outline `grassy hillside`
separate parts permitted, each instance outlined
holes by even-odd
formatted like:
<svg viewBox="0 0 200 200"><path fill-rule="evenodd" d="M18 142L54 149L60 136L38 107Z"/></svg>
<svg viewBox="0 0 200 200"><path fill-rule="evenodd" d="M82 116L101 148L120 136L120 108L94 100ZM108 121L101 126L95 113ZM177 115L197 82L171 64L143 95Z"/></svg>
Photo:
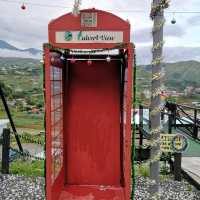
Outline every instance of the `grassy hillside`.
<svg viewBox="0 0 200 200"><path fill-rule="evenodd" d="M42 109L43 105L43 71L42 66L39 60L30 59L14 58L0 58L0 83L3 88L7 98L8 102L12 102L9 105L14 120L17 127L20 128L22 127L36 129L43 129L43 111L38 114L30 114L27 108L35 107ZM0 118L5 118L6 116L2 105L0 100Z"/></svg>
<svg viewBox="0 0 200 200"><path fill-rule="evenodd" d="M184 61L186 62L170 63L166 63L164 68L166 73L165 74L165 83L167 87L175 88L181 90L188 86L200 87L200 62L192 61ZM144 81L140 81L140 84L150 84L151 72L151 66L138 66L137 69L137 74L139 79L144 79Z"/></svg>
<svg viewBox="0 0 200 200"><path fill-rule="evenodd" d="M190 61L186 62L182 62L171 64L166 64L166 68L165 66L166 72L166 82L167 86L172 87L178 87L179 89L183 89L187 86L189 86L200 87L200 63L195 61Z"/></svg>
<svg viewBox="0 0 200 200"><path fill-rule="evenodd" d="M41 63L37 60L32 59L12 58L0 58L0 82L4 84L6 88L12 90L12 94L9 94L15 98L22 98L29 95L37 94L41 94L42 92L42 68Z"/></svg>

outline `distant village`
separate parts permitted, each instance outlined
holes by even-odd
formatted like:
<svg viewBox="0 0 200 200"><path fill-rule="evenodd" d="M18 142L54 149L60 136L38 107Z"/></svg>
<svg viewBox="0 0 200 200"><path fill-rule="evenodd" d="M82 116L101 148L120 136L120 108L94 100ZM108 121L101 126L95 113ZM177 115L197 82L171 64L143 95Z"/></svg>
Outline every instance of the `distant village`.
<svg viewBox="0 0 200 200"><path fill-rule="evenodd" d="M169 88L165 89L164 94L167 98L178 98L185 97L183 98L187 97L192 99L193 96L199 96L199 101L192 101L192 104L198 106L200 106L200 87L187 86L183 91L179 91L176 89L175 88L171 89ZM141 95L145 97L146 99L150 99L151 97L151 90L149 88L145 88L141 93Z"/></svg>

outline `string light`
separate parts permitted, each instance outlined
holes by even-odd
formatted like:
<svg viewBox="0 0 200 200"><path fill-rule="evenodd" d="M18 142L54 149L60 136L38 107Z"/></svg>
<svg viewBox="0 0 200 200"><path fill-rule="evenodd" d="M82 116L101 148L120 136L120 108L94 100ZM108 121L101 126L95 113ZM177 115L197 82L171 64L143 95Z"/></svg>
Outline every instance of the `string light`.
<svg viewBox="0 0 200 200"><path fill-rule="evenodd" d="M161 64L161 63L163 59L163 57L158 57L154 59L153 58L152 65L152 66L156 66L160 64ZM155 47L157 45L156 43ZM153 48L154 48L154 47L153 46Z"/></svg>
<svg viewBox="0 0 200 200"><path fill-rule="evenodd" d="M54 51L58 51L62 52L67 51L73 54L91 54L100 53L112 50L120 49L124 49L127 48L127 44L123 43L119 43L114 46L115 47L109 48L96 49L88 50L76 50L64 48L57 48L50 44L51 43L46 43L45 45L44 43L44 48L48 48L54 50Z"/></svg>
<svg viewBox="0 0 200 200"><path fill-rule="evenodd" d="M158 72L160 73L154 73L152 79L153 80L158 80L162 78L163 76L162 72Z"/></svg>
<svg viewBox="0 0 200 200"><path fill-rule="evenodd" d="M154 51L159 49L162 48L165 42L164 41L160 41L162 42L159 42L155 45L152 47L152 52L154 52Z"/></svg>

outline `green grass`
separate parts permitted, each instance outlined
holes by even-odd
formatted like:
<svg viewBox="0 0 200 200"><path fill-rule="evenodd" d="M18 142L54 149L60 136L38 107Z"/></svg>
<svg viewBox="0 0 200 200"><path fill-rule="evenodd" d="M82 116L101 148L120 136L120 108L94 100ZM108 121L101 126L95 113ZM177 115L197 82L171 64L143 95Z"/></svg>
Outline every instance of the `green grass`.
<svg viewBox="0 0 200 200"><path fill-rule="evenodd" d="M44 128L44 115L36 115L25 113L27 112L18 111L15 109L10 109L11 114L14 121L16 127L19 128L28 128L38 130L43 130ZM4 110L0 110L0 119L3 118L7 118L7 116ZM0 107L2 106L1 104Z"/></svg>
<svg viewBox="0 0 200 200"><path fill-rule="evenodd" d="M39 176L40 177L44 177L44 161L34 161L19 160L12 162L10 166L10 173L13 174L21 175L26 176L31 176L35 177Z"/></svg>
<svg viewBox="0 0 200 200"><path fill-rule="evenodd" d="M150 176L150 173L149 166L145 164L140 164L142 165L136 165L136 174L137 176L148 177Z"/></svg>
<svg viewBox="0 0 200 200"><path fill-rule="evenodd" d="M13 119L15 123L15 124L17 127L28 128L38 129L40 130L44 128L44 120L43 116L33 115L28 114L20 112L13 114Z"/></svg>

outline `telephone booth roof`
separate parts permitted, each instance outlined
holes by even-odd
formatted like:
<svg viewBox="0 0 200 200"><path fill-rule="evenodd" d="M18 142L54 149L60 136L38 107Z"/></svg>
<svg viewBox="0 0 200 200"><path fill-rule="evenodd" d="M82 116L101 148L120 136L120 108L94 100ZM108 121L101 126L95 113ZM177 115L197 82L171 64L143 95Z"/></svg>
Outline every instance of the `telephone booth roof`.
<svg viewBox="0 0 200 200"><path fill-rule="evenodd" d="M122 19L117 16L105 11L99 10L93 8L91 9L87 9L81 10L79 15L75 16L71 13L66 14L56 19L52 20L49 24L49 43L55 47L59 48L70 49L89 49L110 48L114 48L117 44L126 43L126 44L130 42L130 23L127 21Z"/></svg>

